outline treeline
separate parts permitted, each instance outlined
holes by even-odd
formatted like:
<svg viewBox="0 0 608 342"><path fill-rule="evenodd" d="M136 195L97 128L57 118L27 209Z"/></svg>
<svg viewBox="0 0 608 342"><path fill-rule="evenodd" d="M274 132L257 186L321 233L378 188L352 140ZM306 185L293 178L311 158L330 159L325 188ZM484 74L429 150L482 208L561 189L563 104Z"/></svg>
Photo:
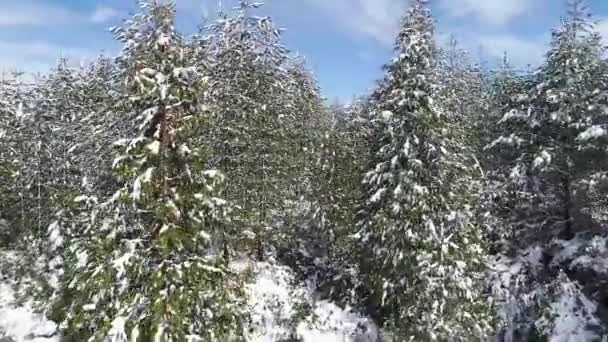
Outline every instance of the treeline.
<svg viewBox="0 0 608 342"><path fill-rule="evenodd" d="M281 32L268 17L254 16L259 5L241 1L235 12L219 14L218 20L188 38L175 30L175 8L170 2L140 1L140 11L112 33L124 45L119 58L100 57L90 65L74 68L65 60L32 84L24 84L18 73L0 83L0 226L4 248L22 251L21 264L2 266L21 280L21 286L60 327L64 341L212 341L247 340L248 310L244 288L251 274L234 265L246 260L280 259L308 278L314 274L320 295L361 310L398 341L481 341L491 337L506 341L601 340L608 332L607 174L608 63L604 46L581 0L569 1L570 11L552 35L551 46L538 70L518 73L507 61L493 72L482 69L453 41L444 48L435 41L433 17L425 0L416 0L403 19L392 58L374 92L354 99L348 106L327 106L312 73L282 45Z"/></svg>

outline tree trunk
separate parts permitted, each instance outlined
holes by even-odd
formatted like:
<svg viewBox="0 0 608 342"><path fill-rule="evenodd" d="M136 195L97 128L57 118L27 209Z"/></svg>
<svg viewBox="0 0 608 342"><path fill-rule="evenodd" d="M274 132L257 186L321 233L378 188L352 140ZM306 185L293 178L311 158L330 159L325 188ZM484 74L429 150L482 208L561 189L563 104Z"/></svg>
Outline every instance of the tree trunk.
<svg viewBox="0 0 608 342"><path fill-rule="evenodd" d="M563 235L566 240L572 239L574 237L574 233L572 225L572 219L571 212L572 204L570 184L570 178L569 173L563 176L562 185L564 193L563 212L563 216L565 223L565 228L563 232Z"/></svg>

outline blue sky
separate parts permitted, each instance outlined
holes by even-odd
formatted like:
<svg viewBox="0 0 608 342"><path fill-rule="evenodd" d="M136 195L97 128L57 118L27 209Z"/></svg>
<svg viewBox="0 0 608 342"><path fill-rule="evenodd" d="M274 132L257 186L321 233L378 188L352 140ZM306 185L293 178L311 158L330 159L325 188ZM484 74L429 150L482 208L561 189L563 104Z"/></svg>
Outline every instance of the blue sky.
<svg viewBox="0 0 608 342"><path fill-rule="evenodd" d="M325 95L330 98L336 97L347 99L372 87L374 80L382 77L381 65L390 57L393 38L398 28L398 21L407 5L407 0L267 0L262 13L271 15L280 26L287 29L284 37L286 45L293 51L305 56L318 79ZM45 71L61 54L78 61L90 59L103 50L112 55L119 50L107 28L118 24L133 11L135 0L0 0L0 68ZM564 0L432 0L437 26L438 40L446 40L451 33L476 57L481 56L490 62L498 60L506 49L514 63L520 66L537 63L541 59L550 36L550 29L558 25L560 16L565 13ZM218 0L177 0L179 27L186 32L194 30L203 14L215 12ZM608 40L608 0L589 0L589 4L597 19L607 19L599 24L598 28ZM230 0L223 0L225 7L231 7Z"/></svg>

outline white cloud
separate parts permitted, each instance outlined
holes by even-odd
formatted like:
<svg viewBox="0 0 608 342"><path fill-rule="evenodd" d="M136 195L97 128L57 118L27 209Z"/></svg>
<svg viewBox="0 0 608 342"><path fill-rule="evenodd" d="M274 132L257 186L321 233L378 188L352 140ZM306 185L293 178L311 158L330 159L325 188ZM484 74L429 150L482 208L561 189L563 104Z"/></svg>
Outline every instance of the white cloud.
<svg viewBox="0 0 608 342"><path fill-rule="evenodd" d="M447 15L458 18L474 16L485 23L498 26L502 26L508 23L517 17L528 12L539 0L442 0L439 4L440 8L445 11Z"/></svg>
<svg viewBox="0 0 608 342"><path fill-rule="evenodd" d="M494 62L503 58L505 51L512 65L519 67L524 67L529 64L532 65L539 65L548 47L548 38L546 35L533 37L521 37L506 33L501 34L495 34L479 35L472 37L482 48L484 53L490 58L490 62Z"/></svg>
<svg viewBox="0 0 608 342"><path fill-rule="evenodd" d="M28 2L12 1L4 3L0 1L0 28L44 27L54 27L62 25L68 25L93 23L97 24L104 23L117 17L121 14L118 10L108 7L98 6L91 14L73 11L66 8L52 6L39 2Z"/></svg>
<svg viewBox="0 0 608 342"><path fill-rule="evenodd" d="M0 40L0 51L3 51L0 55L0 70L22 70L33 73L46 71L55 64L58 58L63 57L67 58L71 61L77 63L91 60L97 56L100 51L76 47L62 46L42 41L21 41L17 42Z"/></svg>
<svg viewBox="0 0 608 342"><path fill-rule="evenodd" d="M600 22L597 27L598 32L602 35L604 44L608 46L608 18L603 18Z"/></svg>
<svg viewBox="0 0 608 342"><path fill-rule="evenodd" d="M121 12L113 8L109 7L97 7L93 13L90 17L91 22L99 24L108 22L121 16Z"/></svg>
<svg viewBox="0 0 608 342"><path fill-rule="evenodd" d="M403 0L306 0L311 4L323 10L328 18L337 23L352 34L360 38L371 39L386 46L392 45L395 36L398 30L399 19L403 14L407 2Z"/></svg>
<svg viewBox="0 0 608 342"><path fill-rule="evenodd" d="M0 41L0 50L4 52L9 52L14 51L19 55L26 59L31 58L41 58L56 55L58 58L61 54L67 57L78 57L90 55L90 50L86 49L71 47L65 47L42 41L11 42L7 41Z"/></svg>
<svg viewBox="0 0 608 342"><path fill-rule="evenodd" d="M68 23L78 15L62 8L51 7L43 4L24 3L17 1L6 2L0 5L0 27L4 28L9 27L22 27L26 26L43 27L64 23Z"/></svg>
<svg viewBox="0 0 608 342"><path fill-rule="evenodd" d="M358 38L371 39L385 46L391 46L398 30L400 17L404 14L408 2L403 0L305 0L309 3L322 10L329 19L336 22L345 30ZM459 41L471 42L475 45L463 46L471 51L476 51L481 45L487 58L492 61L501 59L506 50L512 63L520 67L524 67L528 64L536 65L541 61L547 47L548 38L544 36L518 36L502 30L491 34L479 34L479 32L459 32L458 28L447 26L447 33L437 32L438 41L443 41L450 33L456 33L456 37ZM477 17L483 24L500 27L505 25L543 2L545 0L439 0L435 9L443 12L442 14L457 18L471 16ZM369 53L359 51L358 57L363 60L369 58ZM608 24L606 30L608 38Z"/></svg>

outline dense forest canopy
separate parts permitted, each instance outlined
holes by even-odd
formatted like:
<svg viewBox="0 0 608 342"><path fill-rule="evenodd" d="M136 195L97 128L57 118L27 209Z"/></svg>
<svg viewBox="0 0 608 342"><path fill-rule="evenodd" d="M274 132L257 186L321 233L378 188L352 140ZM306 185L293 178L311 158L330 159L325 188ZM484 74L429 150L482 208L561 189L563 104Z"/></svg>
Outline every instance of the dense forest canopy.
<svg viewBox="0 0 608 342"><path fill-rule="evenodd" d="M262 4L241 0L237 8L220 12L216 21L202 23L198 33L187 36L176 30L175 7L172 1L139 0L139 11L111 32L123 48L117 58L103 56L78 68L64 58L34 82L17 73L0 81L0 267L5 283L11 287L17 304L29 307L54 327L47 333L31 333L23 339L47 338L54 341L330 341L302 327L318 323L329 307L357 316L357 326L341 327L343 341L605 341L608 331L608 58L595 22L583 0L570 0L560 26L552 31L550 47L539 67L520 72L510 64L508 50L502 64L489 70L463 50L455 39L438 43L435 20L426 0L414 0L403 17L394 44L393 58L384 65L384 76L369 93L357 95L348 105L327 103L311 70L283 44L282 30L263 14ZM274 281L281 286L282 299L261 297ZM2 323L0 318L0 336L15 338ZM276 325L283 330L271 336Z"/></svg>

